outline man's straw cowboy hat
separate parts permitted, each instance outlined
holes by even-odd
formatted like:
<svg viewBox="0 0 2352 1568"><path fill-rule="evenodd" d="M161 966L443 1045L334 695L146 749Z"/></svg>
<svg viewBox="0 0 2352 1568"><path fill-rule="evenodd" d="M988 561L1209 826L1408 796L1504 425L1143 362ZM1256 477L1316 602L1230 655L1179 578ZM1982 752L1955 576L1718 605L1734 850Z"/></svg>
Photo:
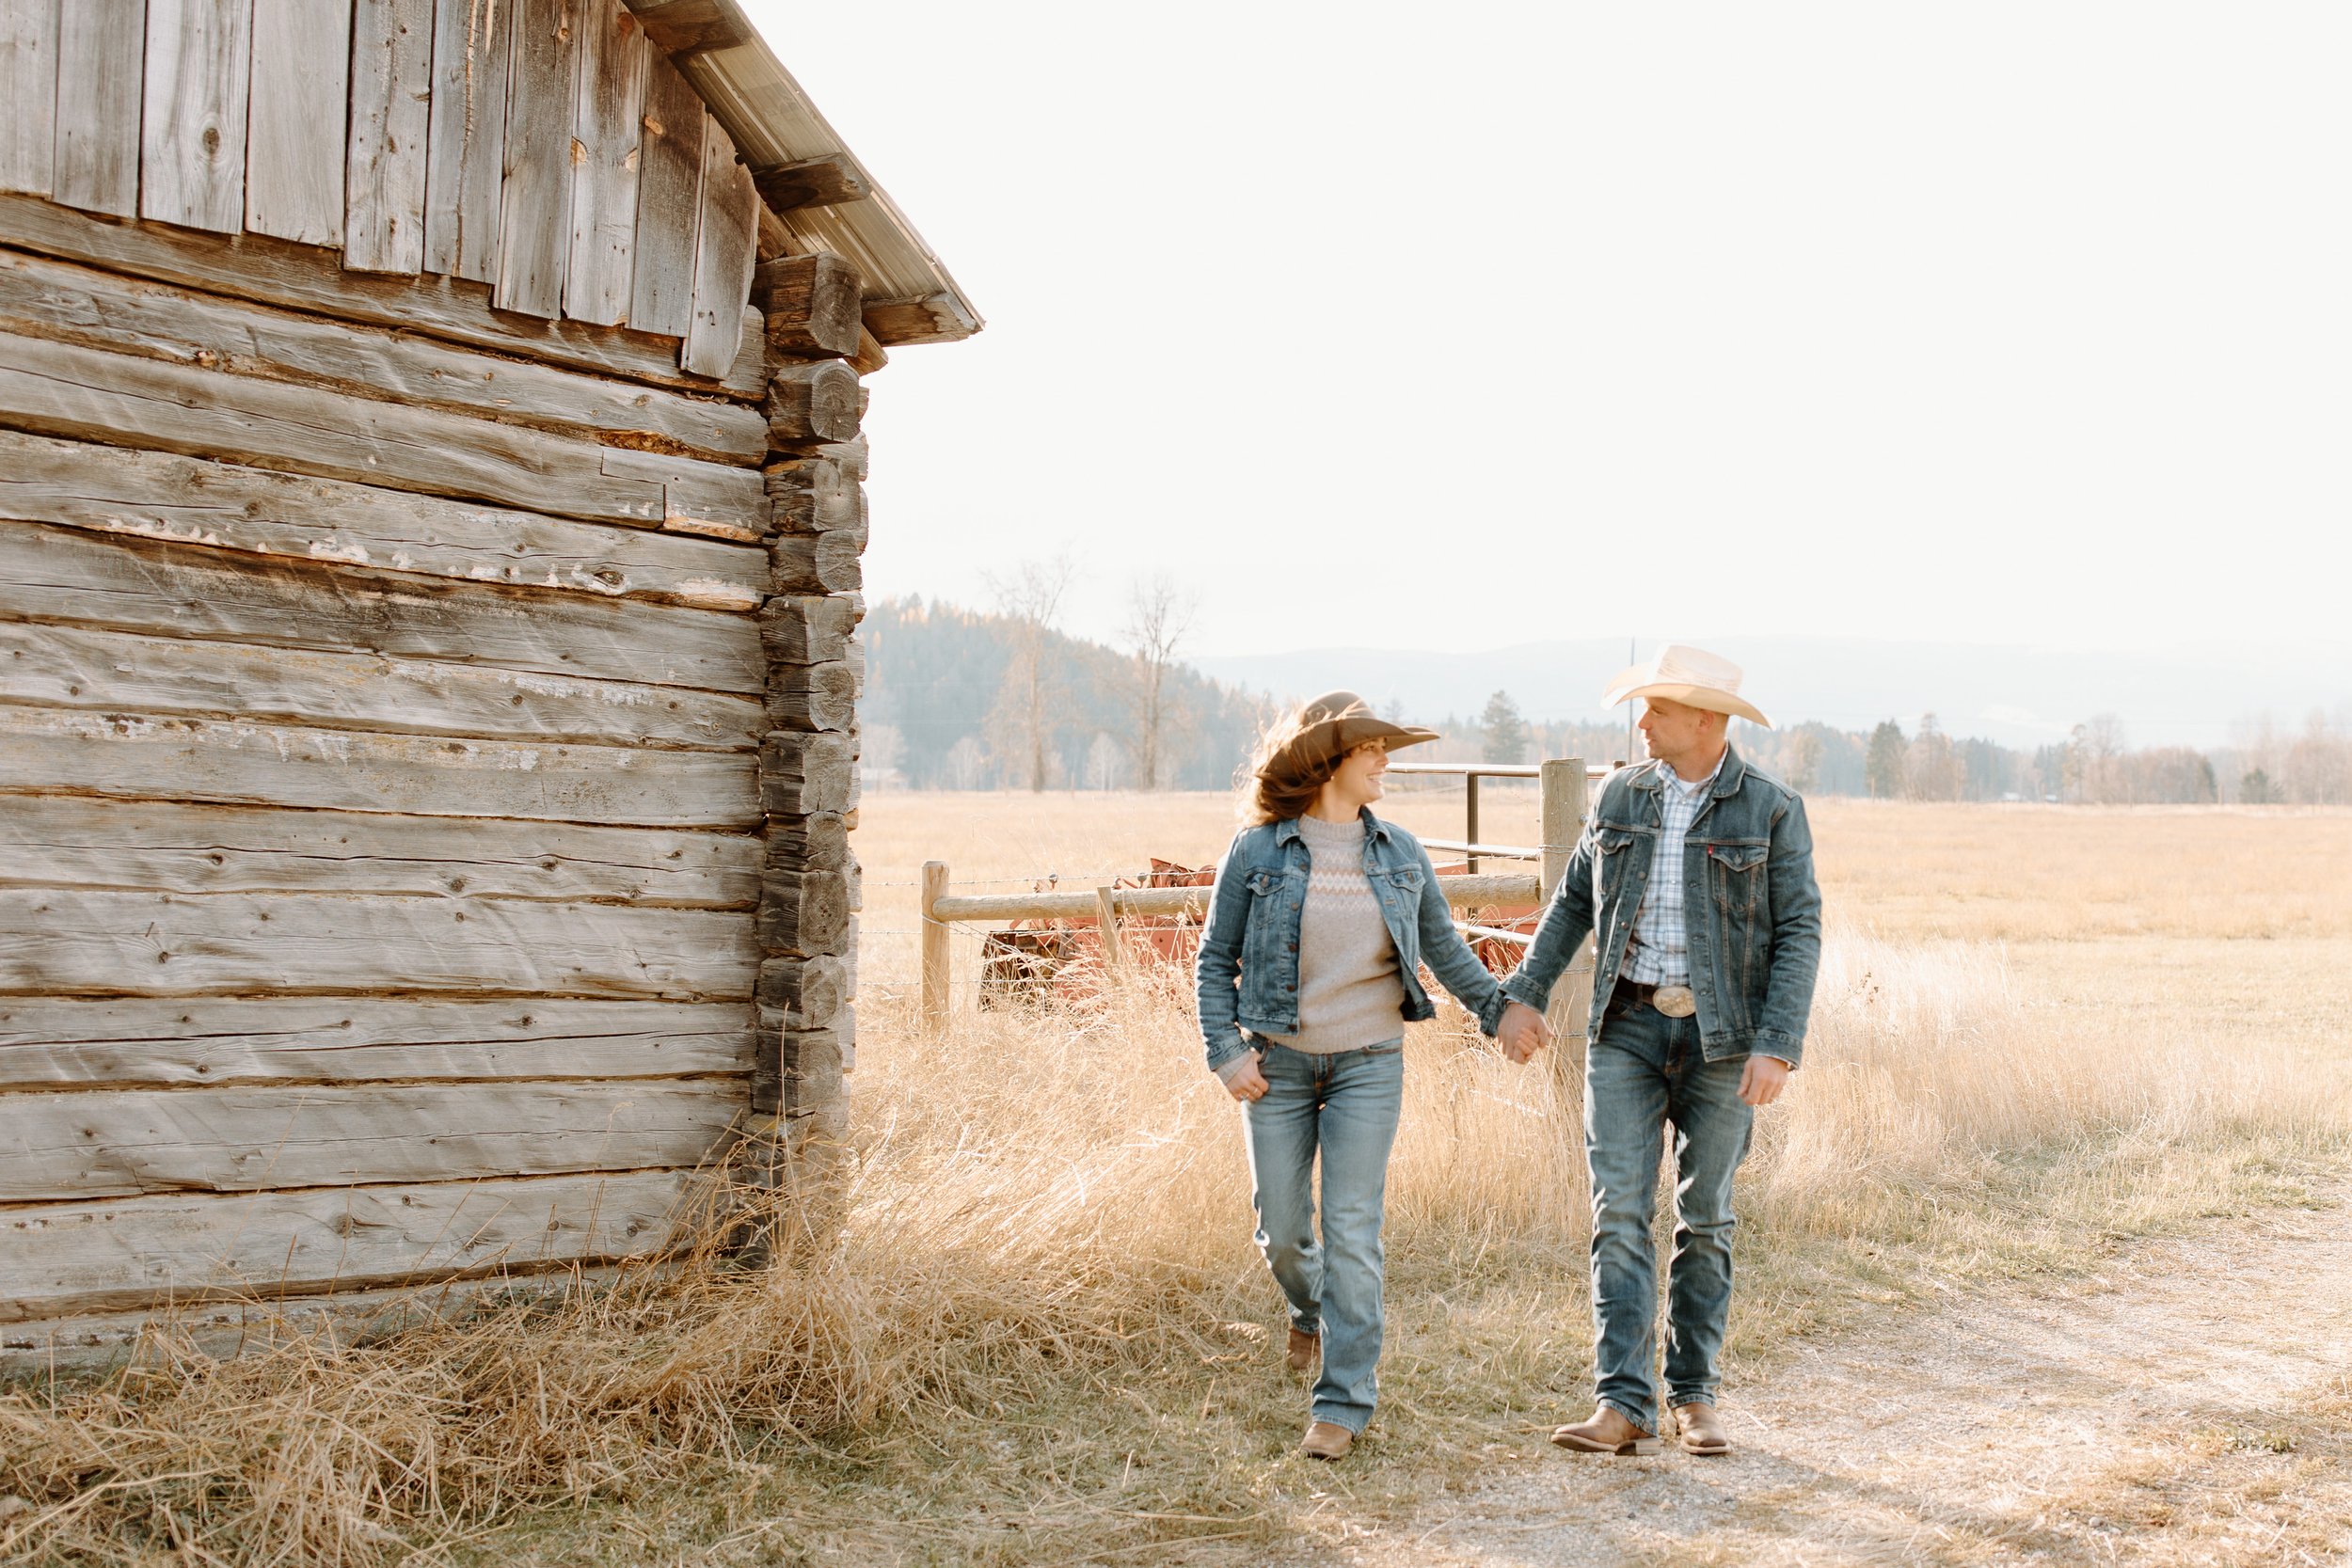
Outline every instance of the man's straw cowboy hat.
<svg viewBox="0 0 2352 1568"><path fill-rule="evenodd" d="M1629 667L1614 677L1604 695L1603 705L1612 705L1636 698L1660 697L1685 705L1741 717L1769 729L1772 725L1763 713L1737 694L1743 675L1740 667L1720 657L1688 645L1669 643L1661 647L1649 661Z"/></svg>
<svg viewBox="0 0 2352 1568"><path fill-rule="evenodd" d="M1335 689L1304 703L1295 717L1294 733L1260 766L1257 776L1274 784L1297 784L1327 777L1333 765L1353 748L1374 740L1383 740L1391 750L1440 738L1435 731L1397 724L1377 717L1360 696L1351 691Z"/></svg>

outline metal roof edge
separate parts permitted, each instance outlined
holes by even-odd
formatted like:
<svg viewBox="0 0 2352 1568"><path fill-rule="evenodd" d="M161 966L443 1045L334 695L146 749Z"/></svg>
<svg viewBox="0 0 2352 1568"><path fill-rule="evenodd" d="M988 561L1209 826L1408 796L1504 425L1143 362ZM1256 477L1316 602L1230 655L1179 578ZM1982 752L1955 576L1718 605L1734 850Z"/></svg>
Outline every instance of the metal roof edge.
<svg viewBox="0 0 2352 1568"><path fill-rule="evenodd" d="M656 45L664 50L734 140L740 158L755 170L819 158L843 158L863 173L863 166L771 48L738 0L625 0ZM857 268L865 289L866 327L884 346L962 340L983 329L982 317L896 202L868 177L872 194L855 202L797 208L778 214L798 246L835 254Z"/></svg>

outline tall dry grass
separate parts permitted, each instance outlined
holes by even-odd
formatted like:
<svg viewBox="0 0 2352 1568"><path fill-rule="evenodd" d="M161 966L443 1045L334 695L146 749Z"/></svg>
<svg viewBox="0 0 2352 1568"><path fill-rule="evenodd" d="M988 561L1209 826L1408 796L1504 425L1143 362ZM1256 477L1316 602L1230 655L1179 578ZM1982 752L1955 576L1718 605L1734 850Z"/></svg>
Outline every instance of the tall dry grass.
<svg viewBox="0 0 2352 1568"><path fill-rule="evenodd" d="M2352 1119L2343 1061L2313 1063L2307 1044L2282 1033L2215 1043L2185 1025L2159 1035L2113 1011L2036 1003L1998 945L1845 937L1827 943L1801 1095L1790 1098L1784 1116L1763 1117L1746 1199L1754 1222L1767 1232L1861 1237L1887 1222L1889 1198L1906 1204L1921 1193L1980 1194L2027 1157L2043 1165L2115 1149L2319 1150L2339 1147Z"/></svg>
<svg viewBox="0 0 2352 1568"><path fill-rule="evenodd" d="M758 1560L780 1516L804 1536L850 1541L875 1560L1018 1562L1184 1537L1241 1544L1293 1528L1312 1506L1279 1476L1304 1393L1271 1373L1276 1296L1252 1251L1238 1111L1201 1068L1181 976L1160 974L1061 1008L961 1014L945 1035L925 1035L895 1003L867 1018L845 1203L786 1264L743 1270L700 1227L697 1246L606 1289L491 1306L472 1320L358 1347L294 1335L264 1354L218 1364L165 1330L133 1369L100 1382L8 1392L0 1413L0 1558L57 1561L388 1564L415 1552L509 1554L517 1510L628 1520L720 1560ZM2241 1040L2219 1071L2165 1070L2128 1030L2040 1007L1993 947L1842 938L1830 944L1804 1072L1761 1130L1741 1190L1745 1286L1734 1356L1761 1357L1779 1334L1982 1266L2042 1266L2101 1227L2161 1223L2230 1196L2248 1161L2277 1173L2341 1155L2352 1119L2342 1077ZM1584 1192L1575 1064L1510 1067L1454 1022L1411 1032L1404 1123L1391 1169L1389 1391L1375 1439L1408 1490L1569 1399L1584 1376Z"/></svg>

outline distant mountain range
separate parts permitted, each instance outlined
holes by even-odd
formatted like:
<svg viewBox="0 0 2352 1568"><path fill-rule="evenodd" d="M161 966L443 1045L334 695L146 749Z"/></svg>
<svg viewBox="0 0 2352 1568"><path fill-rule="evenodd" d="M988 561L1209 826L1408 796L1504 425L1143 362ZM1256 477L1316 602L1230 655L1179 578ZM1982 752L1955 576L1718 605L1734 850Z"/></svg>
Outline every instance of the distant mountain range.
<svg viewBox="0 0 2352 1568"><path fill-rule="evenodd" d="M2251 645L2189 642L2156 652L2098 653L2026 647L1798 637L1713 639L1704 645L1741 664L1749 673L1742 691L1779 724L1816 720L1850 731L1893 718L1911 730L1921 714L1933 712L1946 733L2028 748L2063 739L2074 725L2102 714L2115 715L2132 746L2226 746L2237 722L2267 713L2286 727L2297 727L2314 707L2339 717L2352 711L2352 641L2296 640ZM1216 681L1287 697L1353 687L1385 712L1393 703L1415 721L1476 714L1495 689L1506 689L1532 721L1599 721L1611 717L1597 702L1606 682L1629 661L1620 640L1571 640L1528 643L1476 653L1418 653L1343 648L1192 658L1193 666Z"/></svg>

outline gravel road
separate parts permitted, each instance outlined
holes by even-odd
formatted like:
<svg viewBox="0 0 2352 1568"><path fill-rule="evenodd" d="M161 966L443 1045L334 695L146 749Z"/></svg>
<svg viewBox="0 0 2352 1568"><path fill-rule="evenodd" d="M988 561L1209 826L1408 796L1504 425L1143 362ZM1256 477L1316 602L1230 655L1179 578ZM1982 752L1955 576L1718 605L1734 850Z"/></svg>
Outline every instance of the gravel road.
<svg viewBox="0 0 2352 1568"><path fill-rule="evenodd" d="M1762 1386L1725 1391L1735 1453L1719 1459L1575 1457L1556 1450L1511 1463L1470 1489L1433 1500L1417 1517L1320 1548L1297 1563L1364 1568L1550 1568L1607 1564L1763 1565L2092 1563L2352 1563L2352 1214L2343 1204L2266 1216L2221 1233L2133 1247L2093 1277L1998 1291L1807 1348Z"/></svg>

